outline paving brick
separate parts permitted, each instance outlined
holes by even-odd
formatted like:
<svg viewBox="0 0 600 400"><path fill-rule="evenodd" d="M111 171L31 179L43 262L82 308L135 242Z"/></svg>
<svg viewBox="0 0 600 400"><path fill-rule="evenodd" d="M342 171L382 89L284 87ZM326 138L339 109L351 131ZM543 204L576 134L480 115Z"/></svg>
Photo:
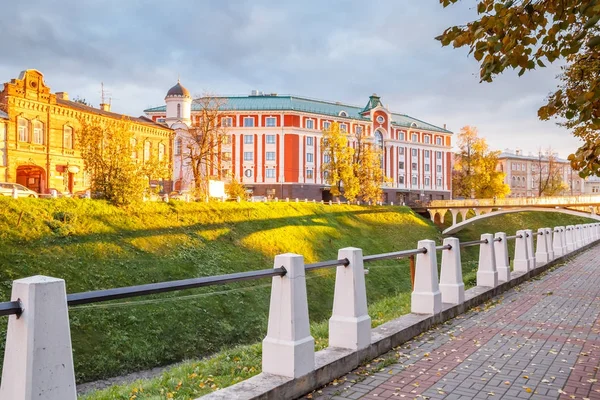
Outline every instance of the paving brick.
<svg viewBox="0 0 600 400"><path fill-rule="evenodd" d="M600 245L574 257L565 265L509 291L494 299L493 305L478 307L404 344L387 355L402 353L397 362L363 379L364 368L346 375L349 388L340 396L333 396L340 392L323 390L322 400L402 398L413 399L420 395L434 399L460 400L488 398L492 399L535 400L559 398L559 388L571 395L600 400L600 384L589 379L599 379L600 351L600 302L595 301L600 295L600 274L596 273L600 252ZM524 387L532 389L530 394ZM560 398L571 399L564 395Z"/></svg>

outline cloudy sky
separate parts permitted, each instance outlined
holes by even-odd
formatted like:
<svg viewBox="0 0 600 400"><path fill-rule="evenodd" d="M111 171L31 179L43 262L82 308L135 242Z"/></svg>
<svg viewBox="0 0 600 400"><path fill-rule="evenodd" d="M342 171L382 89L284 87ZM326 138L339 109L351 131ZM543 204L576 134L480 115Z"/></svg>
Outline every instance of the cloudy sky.
<svg viewBox="0 0 600 400"><path fill-rule="evenodd" d="M372 92L378 93L389 110L412 116L457 132L465 125L475 125L493 149L520 148L527 152L550 146L564 156L575 150L579 143L567 131L550 122L540 122L535 113L555 84L558 65L519 77L511 70L491 84L479 82L476 61L463 49L442 48L433 38L450 25L463 23L475 17L474 0L462 0L461 4L444 9L434 0L373 0L369 1L341 0L170 0L29 0L4 2L0 30L0 82L16 78L21 70L32 68L40 70L53 91L68 91L71 97L79 96L96 106L100 101L100 82L104 84L112 99L113 111L139 116L148 107L162 105L165 93L181 77L181 81L192 93L247 94L253 89L284 94L293 94L363 106Z"/></svg>

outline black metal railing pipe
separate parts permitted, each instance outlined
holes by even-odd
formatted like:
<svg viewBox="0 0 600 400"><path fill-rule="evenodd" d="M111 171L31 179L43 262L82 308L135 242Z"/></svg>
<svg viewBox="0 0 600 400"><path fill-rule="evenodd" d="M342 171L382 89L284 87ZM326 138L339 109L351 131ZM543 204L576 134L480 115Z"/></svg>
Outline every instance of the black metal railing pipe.
<svg viewBox="0 0 600 400"><path fill-rule="evenodd" d="M502 241L502 237L496 237L498 238L494 238L493 241L494 242L500 242Z"/></svg>
<svg viewBox="0 0 600 400"><path fill-rule="evenodd" d="M196 278L126 287L71 294L67 295L67 301L70 306L93 303L161 293L181 290L229 283L278 276L284 276L287 272L284 267L265 270L251 271L224 275Z"/></svg>
<svg viewBox="0 0 600 400"><path fill-rule="evenodd" d="M441 245L436 247L436 250L450 250L452 249L452 245L448 244L446 245Z"/></svg>
<svg viewBox="0 0 600 400"><path fill-rule="evenodd" d="M489 243L487 239L481 239L483 240L478 240L466 242L460 243L460 247L467 247L474 246L485 243Z"/></svg>
<svg viewBox="0 0 600 400"><path fill-rule="evenodd" d="M18 301L11 301L9 302L4 302L0 303L0 316L16 315L20 315L22 312L21 303Z"/></svg>
<svg viewBox="0 0 600 400"><path fill-rule="evenodd" d="M397 252L377 254L363 257L363 262L369 262L381 260L394 259L409 257L413 255L422 254L428 253L426 248L420 248L418 249L401 251Z"/></svg>
<svg viewBox="0 0 600 400"><path fill-rule="evenodd" d="M340 266L340 265L347 266L351 263L349 261L346 257L344 259L319 262L305 265L305 270L307 271L325 268L328 268Z"/></svg>

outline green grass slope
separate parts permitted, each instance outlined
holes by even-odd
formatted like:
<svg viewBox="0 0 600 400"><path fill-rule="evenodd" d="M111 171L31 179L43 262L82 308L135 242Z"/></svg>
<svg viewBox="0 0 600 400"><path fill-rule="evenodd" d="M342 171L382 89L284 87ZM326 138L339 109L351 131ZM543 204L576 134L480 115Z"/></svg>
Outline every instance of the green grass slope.
<svg viewBox="0 0 600 400"><path fill-rule="evenodd" d="M303 254L307 263L336 258L338 248L350 246L363 248L366 255L416 247L417 240L424 238L439 239L439 231L427 221L403 207L369 207L290 203L164 203L142 204L127 210L115 208L99 201L64 199L53 201L30 199L16 200L0 198L0 299L9 300L12 279L41 274L66 279L68 293L260 269L273 268L273 255L289 252ZM257 281L70 308L70 317L76 373L79 382L83 382L195 358L240 344L255 343L265 336L270 289L270 280ZM380 323L389 317L389 298L409 293L410 287L407 262L390 261L368 266L372 268L367 280L369 303L382 305L372 309L374 323ZM311 321L317 323L330 317L333 296L334 270L322 270L309 274L307 281ZM4 345L5 317L0 328L0 346ZM394 307L393 317L407 310ZM326 325L317 325L314 329L326 329Z"/></svg>
<svg viewBox="0 0 600 400"><path fill-rule="evenodd" d="M236 383L260 372L261 356L261 345L257 344L240 346L222 351L209 358L187 362L169 369L157 378L138 381L130 384L114 386L108 389L94 392L84 396L84 400L145 399L193 399L211 391ZM591 220L562 214L536 212L502 215L479 221L455 234L462 241L476 240L483 233L492 233L503 231L510 235L523 228L538 229L536 228L591 222ZM396 267L392 265L366 266L371 269L366 281L369 286L368 291L373 289L373 279L384 270L397 268L403 272L394 278L398 287L397 294L373 301L369 292L369 312L375 325L409 312L410 289L407 271L404 266ZM478 247L470 247L462 250L463 275L467 287L475 286L478 252ZM311 323L312 333L316 340L318 350L324 348L327 343L327 322ZM513 254L514 241L509 241L510 254Z"/></svg>

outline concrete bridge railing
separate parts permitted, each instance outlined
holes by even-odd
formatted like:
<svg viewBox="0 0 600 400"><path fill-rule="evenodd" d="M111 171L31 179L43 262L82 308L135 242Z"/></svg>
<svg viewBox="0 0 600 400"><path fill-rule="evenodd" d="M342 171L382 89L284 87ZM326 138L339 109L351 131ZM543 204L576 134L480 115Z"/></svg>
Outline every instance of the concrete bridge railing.
<svg viewBox="0 0 600 400"><path fill-rule="evenodd" d="M437 208L468 207L484 207L527 206L549 206L588 205L593 204L600 205L600 195L581 195L577 196L559 196L539 197L519 198L479 199L445 200L432 200L427 205L428 207Z"/></svg>
<svg viewBox="0 0 600 400"><path fill-rule="evenodd" d="M70 306L267 277L272 277L272 285L267 333L262 346L262 373L246 381L211 394L206 398L296 398L348 372L365 360L375 358L397 344L398 340L385 337L385 331L372 329L367 307L364 264L380 260L416 257L416 262L409 320L414 324L427 318L429 324L442 321L438 316L450 307L471 305L465 294L460 248L479 246L477 290L495 288L535 269L600 240L600 223L520 231L510 237L502 232L481 235L480 240L462 243L456 238L446 238L441 246L430 240L419 240L417 249L365 256L359 248L346 248L339 250L337 259L307 265L300 254L283 254L275 257L272 269L66 295L64 280L42 276L36 276L13 281L11 302L0 303L0 314L9 316L0 394L0 399L23 400L76 400L76 390L68 312ZM310 332L306 282L306 272L323 268L336 268L335 290L332 315L329 321L329 348L316 353ZM407 339L421 332L411 324L399 328ZM514 265L511 273L507 243L515 239ZM441 271L438 278L437 252L442 252Z"/></svg>

